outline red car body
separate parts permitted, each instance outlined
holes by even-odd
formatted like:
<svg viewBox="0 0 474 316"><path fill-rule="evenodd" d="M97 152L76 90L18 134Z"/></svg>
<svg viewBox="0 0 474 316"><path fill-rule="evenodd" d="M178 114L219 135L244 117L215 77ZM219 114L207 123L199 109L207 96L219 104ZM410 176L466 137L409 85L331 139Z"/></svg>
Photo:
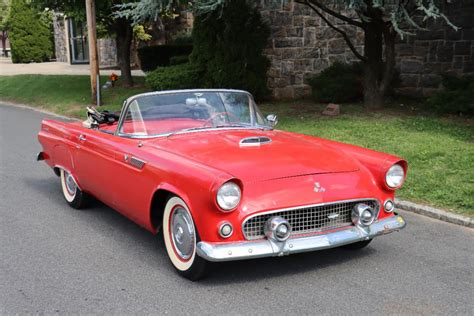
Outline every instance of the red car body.
<svg viewBox="0 0 474 316"><path fill-rule="evenodd" d="M85 128L78 122L62 122L51 120L43 120L38 137L43 149L41 156L51 168L68 170L73 176L78 187L155 234L160 228L165 196L170 193L181 198L189 208L201 241L211 244L243 243L248 242L241 228L245 220L257 214L271 211L352 200L374 199L380 207L375 221L397 216L392 210L386 211L384 207L385 201L394 199L395 190L386 185L385 176L388 169L395 164L402 165L406 175L407 163L401 158L367 149L319 138L277 130L249 130L227 129L178 134L166 137L146 138L126 138L111 134L118 125L103 125L98 129ZM233 212L223 212L216 203L216 193L219 187L230 180L237 182L242 189L242 200ZM271 143L260 146L240 146L240 139L260 136L271 138ZM235 229L230 237L224 239L219 233L219 227L224 222L230 223ZM328 234L325 230L311 235ZM404 220L399 220L401 224L397 229L403 228ZM347 227L333 229L336 231Z"/></svg>

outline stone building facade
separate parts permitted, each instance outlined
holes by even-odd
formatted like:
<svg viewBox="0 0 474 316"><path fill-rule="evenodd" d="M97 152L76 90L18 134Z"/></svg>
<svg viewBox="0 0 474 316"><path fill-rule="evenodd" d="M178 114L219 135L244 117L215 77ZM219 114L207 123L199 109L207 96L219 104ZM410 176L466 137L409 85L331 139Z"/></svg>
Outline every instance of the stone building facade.
<svg viewBox="0 0 474 316"><path fill-rule="evenodd" d="M61 62L76 63L88 63L88 54L86 29L84 23L76 22L60 13L56 13L53 21L55 50L56 60ZM141 43L143 45L153 45L164 44L168 40L165 35L174 36L191 33L194 19L193 14L187 11L182 11L176 19L167 21L167 25L161 24L157 22L156 27L150 32L153 37L153 39L145 44ZM100 67L113 67L117 65L117 49L115 39L111 38L98 38L98 55ZM138 43L134 42L131 48L131 63L135 65L139 64L137 53ZM82 46L79 51L77 45ZM72 47L75 43L76 47Z"/></svg>
<svg viewBox="0 0 474 316"><path fill-rule="evenodd" d="M261 0L259 5L262 15L267 21L271 28L271 38L266 53L271 62L268 84L274 98L298 98L310 94L310 89L305 83L305 77L311 74L318 73L335 61L353 62L358 60L349 49L340 35L331 28L307 6L295 3L291 0ZM458 0L446 6L447 14L453 23L462 28L456 32L448 26L440 21L429 26L430 31L417 32L417 35L401 41L397 45L397 67L400 72L401 83L400 90L408 94L417 95L426 95L440 88L441 75L446 73L463 74L474 74L474 0ZM359 30L349 27L330 17L330 21L336 23L347 32L353 40L358 51L363 52L363 33Z"/></svg>
<svg viewBox="0 0 474 316"><path fill-rule="evenodd" d="M69 62L69 50L67 46L68 44L68 38L65 23L65 18L61 15L55 15L53 22L54 38L55 52L56 60L60 62Z"/></svg>
<svg viewBox="0 0 474 316"><path fill-rule="evenodd" d="M85 29L72 31L72 28L78 28L77 23L61 14L56 14L53 21L54 36L55 52L56 60L60 62L75 63L88 63L88 55L87 38L85 33ZM117 52L115 40L111 38L100 38L97 42L99 63L100 67L112 67L117 65ZM73 49L72 45L76 45Z"/></svg>

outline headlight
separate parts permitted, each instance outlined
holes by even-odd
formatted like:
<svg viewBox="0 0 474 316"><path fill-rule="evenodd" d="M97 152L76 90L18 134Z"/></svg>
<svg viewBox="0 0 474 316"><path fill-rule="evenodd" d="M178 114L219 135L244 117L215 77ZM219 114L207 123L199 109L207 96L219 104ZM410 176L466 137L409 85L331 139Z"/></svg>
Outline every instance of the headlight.
<svg viewBox="0 0 474 316"><path fill-rule="evenodd" d="M398 164L395 164L387 171L385 179L387 185L391 188L397 188L401 186L403 184L405 175L404 170L402 166Z"/></svg>
<svg viewBox="0 0 474 316"><path fill-rule="evenodd" d="M229 211L237 207L240 202L241 198L241 192L240 188L236 183L232 182L227 182L220 187L217 193L216 199L218 204L221 209L225 211Z"/></svg>

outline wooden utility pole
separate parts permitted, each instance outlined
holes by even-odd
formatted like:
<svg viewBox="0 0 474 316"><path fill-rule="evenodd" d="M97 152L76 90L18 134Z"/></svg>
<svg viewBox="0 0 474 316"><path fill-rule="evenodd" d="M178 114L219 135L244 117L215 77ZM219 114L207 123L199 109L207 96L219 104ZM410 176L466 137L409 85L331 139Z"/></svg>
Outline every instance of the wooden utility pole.
<svg viewBox="0 0 474 316"><path fill-rule="evenodd" d="M91 90L91 100L93 104L99 105L101 104L97 104L97 92L98 94L97 85L97 79L99 75L98 54L97 49L96 26L95 0L85 0L86 8L87 22L88 36L89 58L90 68Z"/></svg>

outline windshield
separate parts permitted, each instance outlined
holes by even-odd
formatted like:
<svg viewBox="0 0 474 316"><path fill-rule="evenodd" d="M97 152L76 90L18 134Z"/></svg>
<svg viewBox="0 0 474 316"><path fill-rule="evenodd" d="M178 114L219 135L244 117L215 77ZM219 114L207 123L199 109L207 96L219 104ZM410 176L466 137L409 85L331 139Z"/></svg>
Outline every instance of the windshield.
<svg viewBox="0 0 474 316"><path fill-rule="evenodd" d="M124 116L119 130L120 134L133 137L146 137L190 131L230 127L241 128L259 128L264 127L266 122L256 106L251 95L243 92L185 91L162 94L154 94L139 96L132 101L125 110Z"/></svg>

